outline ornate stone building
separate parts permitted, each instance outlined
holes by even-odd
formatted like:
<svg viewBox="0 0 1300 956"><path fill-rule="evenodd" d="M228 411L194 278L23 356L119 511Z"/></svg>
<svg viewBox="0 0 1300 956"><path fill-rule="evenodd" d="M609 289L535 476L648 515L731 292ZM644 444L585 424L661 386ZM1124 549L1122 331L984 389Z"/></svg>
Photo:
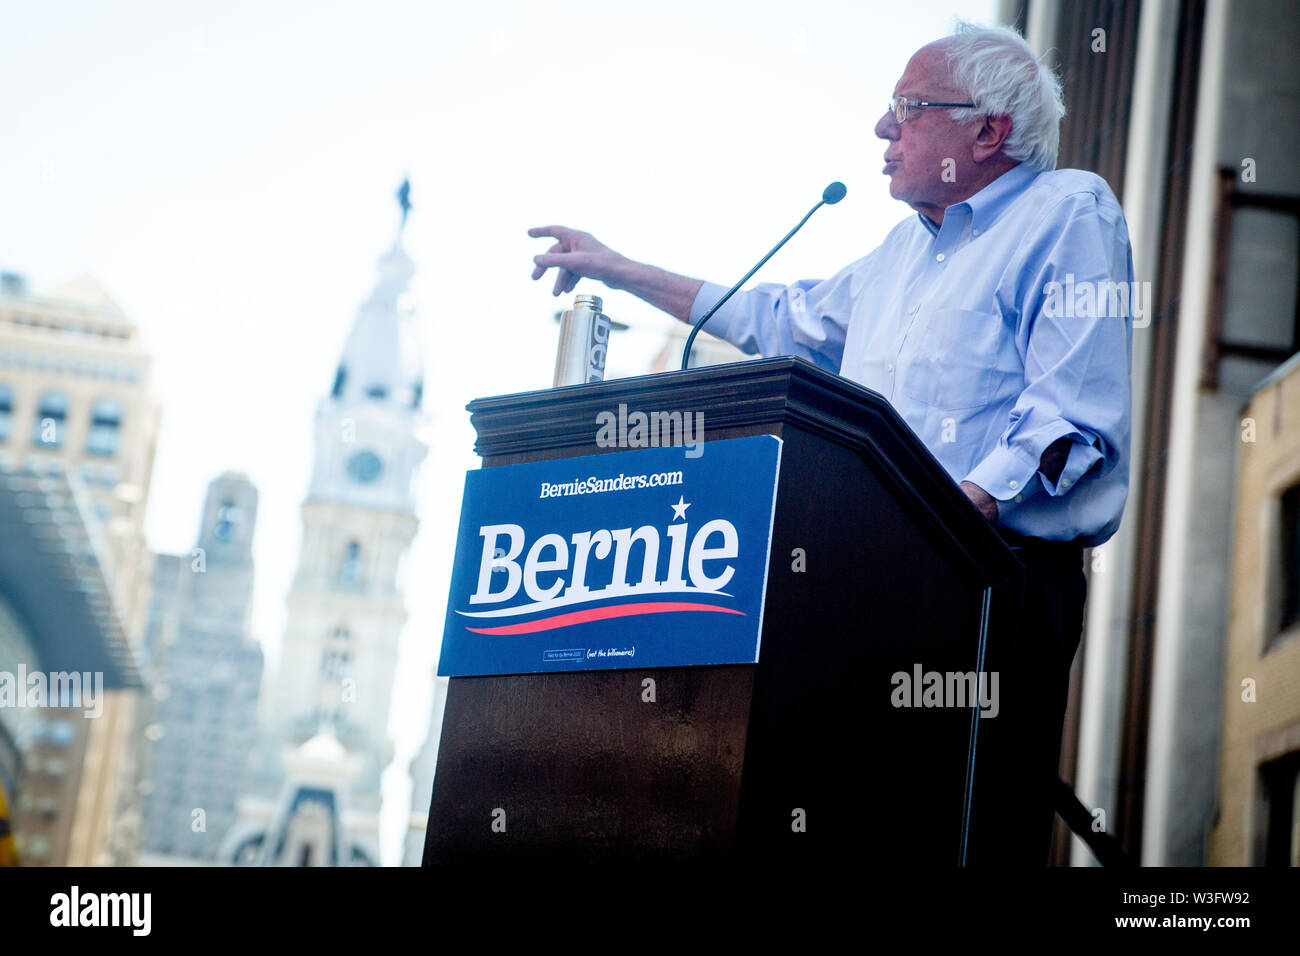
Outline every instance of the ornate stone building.
<svg viewBox="0 0 1300 956"><path fill-rule="evenodd" d="M303 533L298 569L287 602L287 621L278 676L271 686L262 716L263 736L247 798L240 802L240 819L226 842L224 856L233 861L271 865L379 864L380 777L394 754L387 727L400 635L407 617L399 580L405 556L417 530L416 478L427 449L418 436L422 417L423 372L408 289L414 267L402 246L400 230L393 247L380 259L378 284L358 313L327 396L319 403L315 426L315 459L307 498L302 507ZM305 846L286 837L284 827L298 827L297 833L337 833L336 843ZM327 828L299 822L299 812L327 813L334 822Z"/></svg>
<svg viewBox="0 0 1300 956"><path fill-rule="evenodd" d="M30 290L21 275L0 275L0 469L16 510L32 528L43 513L77 515L63 534L61 517L50 530L65 539L62 554L84 562L75 574L97 580L96 616L108 621L117 662L97 662L95 630L57 633L69 646L65 655L39 654L41 665L84 668L105 673L107 690L100 715L85 720L76 709L53 713L37 738L15 800L14 826L21 857L28 864L81 866L128 862L134 837L116 824L132 815L133 793L120 791L120 782L131 777L132 750L129 745L139 679L134 663L148 605L151 555L146 546L144 526L161 411L152 386L152 360L141 343L138 328L93 278L84 277L41 292ZM0 599L7 585L24 627L39 637L38 600L66 605L66 598L40 597L43 581L23 582L44 560L15 533L0 534L0 549L13 559L8 583L0 581ZM72 541L71 527L79 525L84 542Z"/></svg>

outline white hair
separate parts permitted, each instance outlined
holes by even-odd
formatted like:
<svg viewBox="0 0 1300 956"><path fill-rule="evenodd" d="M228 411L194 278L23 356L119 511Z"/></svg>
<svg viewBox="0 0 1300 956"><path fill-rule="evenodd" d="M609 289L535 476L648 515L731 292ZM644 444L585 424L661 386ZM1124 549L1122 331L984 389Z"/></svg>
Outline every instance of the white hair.
<svg viewBox="0 0 1300 956"><path fill-rule="evenodd" d="M953 34L938 42L946 56L953 82L977 107L951 110L954 121L970 123L990 114L1010 116L1013 128L1002 147L1005 155L1038 170L1050 171L1057 165L1060 121L1065 112L1060 79L1038 59L1021 35L1010 28L982 26L959 20Z"/></svg>

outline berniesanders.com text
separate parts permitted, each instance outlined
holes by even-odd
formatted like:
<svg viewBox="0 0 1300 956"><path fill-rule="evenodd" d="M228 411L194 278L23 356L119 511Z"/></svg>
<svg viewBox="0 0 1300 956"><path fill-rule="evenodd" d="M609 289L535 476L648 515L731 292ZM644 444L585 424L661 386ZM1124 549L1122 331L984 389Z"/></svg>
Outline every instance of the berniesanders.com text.
<svg viewBox="0 0 1300 956"><path fill-rule="evenodd" d="M648 474L628 475L621 473L617 476L604 478L593 476L562 483L541 482L539 498L559 497L571 495L594 494L678 485L683 483L683 473L679 471Z"/></svg>

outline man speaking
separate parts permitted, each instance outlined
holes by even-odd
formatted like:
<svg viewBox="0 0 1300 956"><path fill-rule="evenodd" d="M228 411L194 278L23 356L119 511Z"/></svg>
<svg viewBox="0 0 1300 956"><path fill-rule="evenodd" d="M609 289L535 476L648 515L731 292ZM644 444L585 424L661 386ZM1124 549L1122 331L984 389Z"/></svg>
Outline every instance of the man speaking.
<svg viewBox="0 0 1300 956"><path fill-rule="evenodd" d="M1081 636L1086 585L1081 549L1105 542L1118 528L1127 495L1130 415L1132 257L1123 212L1105 181L1087 171L1055 169L1063 107L1059 82L1013 30L960 24L955 33L915 52L874 130L882 140L891 196L915 210L873 251L827 279L760 285L731 297L705 328L750 353L798 355L884 395L1012 548L1028 571L1019 599L991 608L987 669L1001 673L1001 716L980 725L970 861L1042 865L1048 850L1069 669ZM629 260L580 231L552 225L528 231L558 241L535 260L534 279L557 266L554 295L570 292L582 277L630 292L681 320L694 323L727 289Z"/></svg>

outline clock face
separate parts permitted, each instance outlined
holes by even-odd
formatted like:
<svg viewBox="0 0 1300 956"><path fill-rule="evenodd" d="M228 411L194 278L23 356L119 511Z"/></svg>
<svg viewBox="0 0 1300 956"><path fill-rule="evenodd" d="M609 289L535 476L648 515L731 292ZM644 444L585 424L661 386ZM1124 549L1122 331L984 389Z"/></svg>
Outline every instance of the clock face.
<svg viewBox="0 0 1300 956"><path fill-rule="evenodd" d="M383 465L381 459L371 451L362 451L353 455L348 459L347 468L349 475L356 481L362 483L370 483L377 479L382 471Z"/></svg>

